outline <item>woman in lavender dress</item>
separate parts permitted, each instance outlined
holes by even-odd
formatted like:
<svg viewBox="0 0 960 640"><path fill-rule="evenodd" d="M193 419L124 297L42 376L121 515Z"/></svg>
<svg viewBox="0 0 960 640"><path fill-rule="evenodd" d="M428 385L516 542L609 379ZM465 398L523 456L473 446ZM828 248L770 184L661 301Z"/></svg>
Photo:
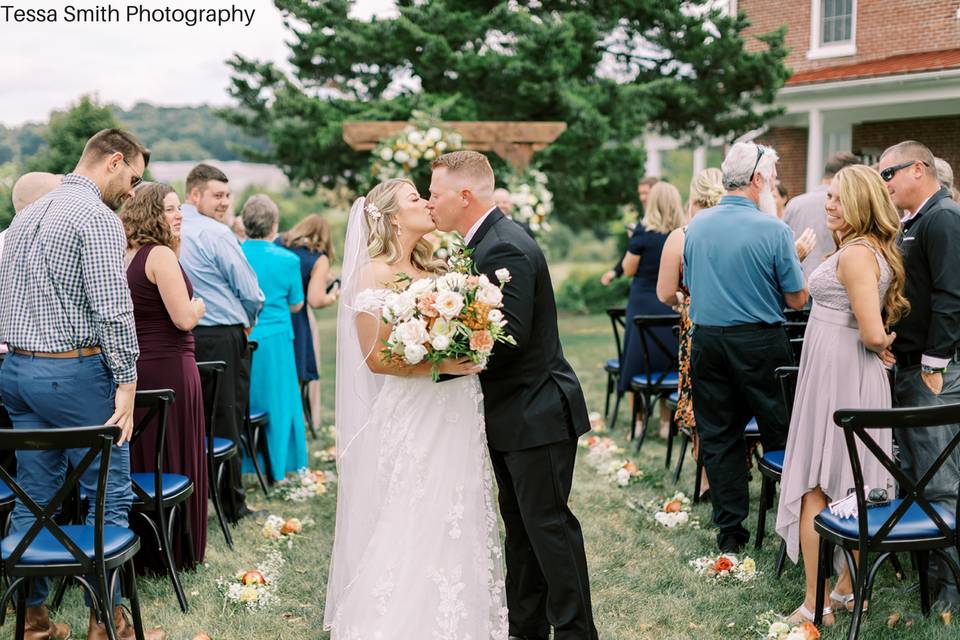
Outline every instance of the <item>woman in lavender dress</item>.
<svg viewBox="0 0 960 640"><path fill-rule="evenodd" d="M832 415L839 408L890 408L891 392L883 359L896 335L885 330L907 311L909 305L903 295L904 269L896 243L900 218L878 173L866 166L854 165L839 171L829 187L826 208L827 224L839 246L810 276L809 289L814 301L806 333L785 456L776 529L786 542L788 554L795 563L801 551L806 575L805 600L790 618L795 623L813 619L817 588L829 588L816 584L818 540L812 521L831 501L845 496L854 483L842 431L834 425ZM890 485L889 474L871 454L860 456L865 484L876 489ZM831 605L845 607L852 600L850 574L845 568L830 596ZM890 430L870 433L888 454L891 448ZM834 623L830 606L824 610L824 624Z"/></svg>

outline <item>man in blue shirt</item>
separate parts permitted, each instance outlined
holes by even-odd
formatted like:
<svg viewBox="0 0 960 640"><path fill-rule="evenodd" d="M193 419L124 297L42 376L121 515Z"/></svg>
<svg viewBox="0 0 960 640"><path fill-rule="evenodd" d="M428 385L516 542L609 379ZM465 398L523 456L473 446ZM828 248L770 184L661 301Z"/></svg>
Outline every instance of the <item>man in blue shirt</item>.
<svg viewBox="0 0 960 640"><path fill-rule="evenodd" d="M214 410L216 418L214 435L230 439L239 444L249 399L250 361L246 336L255 323L264 300L255 275L232 231L218 220L224 215L230 203L230 191L227 177L217 168L200 163L190 171L186 181L186 202L182 207L183 216L180 260L194 287L194 294L205 301L206 313L194 331L197 361L223 361L227 364ZM230 460L221 493L225 517L233 523L252 512L246 505L241 473L240 456Z"/></svg>
<svg viewBox="0 0 960 640"><path fill-rule="evenodd" d="M809 298L791 230L775 216L776 153L774 149L750 143L736 143L721 164L727 193L716 207L700 212L687 228L684 249L684 273L691 300L690 316L695 326L691 354L693 406L713 503L714 520L720 530L717 539L722 552L738 552L750 538L742 524L750 511L744 430L751 417L756 417L765 451L784 449L789 421L774 372L777 367L793 365L792 349L784 327L784 305L801 310Z"/></svg>

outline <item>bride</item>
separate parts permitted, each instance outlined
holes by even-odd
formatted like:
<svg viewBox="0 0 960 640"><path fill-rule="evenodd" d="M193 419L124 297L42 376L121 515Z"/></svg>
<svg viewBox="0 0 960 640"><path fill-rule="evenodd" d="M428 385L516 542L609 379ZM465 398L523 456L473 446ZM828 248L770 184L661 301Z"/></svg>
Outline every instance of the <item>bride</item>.
<svg viewBox="0 0 960 640"><path fill-rule="evenodd" d="M380 319L380 307L386 294L403 279L411 281L442 276L445 264L432 258L432 246L422 237L436 228L412 181L397 179L383 182L355 202L349 216L342 276L343 287L337 327L336 417L339 482L335 537L328 583L324 625L333 640L507 640L507 619L499 537L478 372L481 368L468 360L444 362L440 372L458 377L438 384L431 381L429 364L399 365L381 359L382 344L392 329Z"/></svg>

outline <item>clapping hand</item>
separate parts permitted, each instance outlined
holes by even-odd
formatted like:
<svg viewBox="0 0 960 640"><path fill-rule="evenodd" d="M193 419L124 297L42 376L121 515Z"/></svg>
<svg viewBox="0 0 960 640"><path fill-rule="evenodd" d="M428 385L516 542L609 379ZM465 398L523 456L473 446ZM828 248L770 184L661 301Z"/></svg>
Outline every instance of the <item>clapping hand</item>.
<svg viewBox="0 0 960 640"><path fill-rule="evenodd" d="M812 228L808 228L795 240L795 246L798 258L801 262L809 255L816 245L816 235Z"/></svg>

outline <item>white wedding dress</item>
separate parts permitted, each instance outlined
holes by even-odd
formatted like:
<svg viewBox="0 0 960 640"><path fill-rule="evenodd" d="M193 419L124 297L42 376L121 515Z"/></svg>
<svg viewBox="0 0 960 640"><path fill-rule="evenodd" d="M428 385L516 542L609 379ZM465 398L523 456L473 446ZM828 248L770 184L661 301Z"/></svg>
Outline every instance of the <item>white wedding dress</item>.
<svg viewBox="0 0 960 640"><path fill-rule="evenodd" d="M335 640L507 640L508 628L498 522L494 504L492 471L487 448L480 383L476 375L435 383L428 377L373 376L363 363L355 328L356 313L377 313L370 300L381 300L384 292L352 287L346 279L338 320L337 427L338 501L335 539L328 585L324 625ZM352 233L348 230L343 274L355 273L356 264L348 266ZM351 213L351 227L357 223L357 205Z"/></svg>

